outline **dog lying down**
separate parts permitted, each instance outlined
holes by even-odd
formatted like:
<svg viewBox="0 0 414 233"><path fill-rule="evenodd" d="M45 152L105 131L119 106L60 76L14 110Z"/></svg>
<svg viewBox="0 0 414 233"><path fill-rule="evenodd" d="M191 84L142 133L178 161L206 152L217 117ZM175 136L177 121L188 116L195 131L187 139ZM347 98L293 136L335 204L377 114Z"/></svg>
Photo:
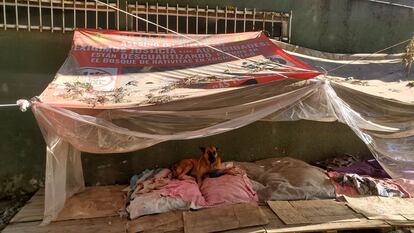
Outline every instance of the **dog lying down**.
<svg viewBox="0 0 414 233"><path fill-rule="evenodd" d="M223 168L221 161L221 158L218 153L218 148L214 146L207 147L200 147L202 154L199 159L186 159L182 160L176 164L172 168L172 178L182 179L186 175L190 175L194 177L199 186L201 186L203 179L208 176L211 177L218 177L225 174L235 175L239 172L235 169L231 168Z"/></svg>

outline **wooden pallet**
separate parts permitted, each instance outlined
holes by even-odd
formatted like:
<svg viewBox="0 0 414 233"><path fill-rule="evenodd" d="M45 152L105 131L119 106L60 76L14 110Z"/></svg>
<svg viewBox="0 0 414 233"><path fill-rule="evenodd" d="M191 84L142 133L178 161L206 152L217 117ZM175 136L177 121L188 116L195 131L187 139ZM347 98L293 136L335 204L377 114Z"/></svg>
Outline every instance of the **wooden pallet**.
<svg viewBox="0 0 414 233"><path fill-rule="evenodd" d="M229 217L229 212L217 207L196 212L178 211L155 215L145 216L132 221L128 221L117 216L113 216L85 219L67 220L54 222L46 226L40 226L43 216L44 190L39 190L32 198L12 220L10 224L4 229L4 233L34 232L38 233L61 232L77 233L82 232L88 233L105 232L184 232L185 227L188 233L196 226L194 221L201 221L204 231L210 231L228 227L228 220L224 221L223 218ZM325 200L327 201L278 202L274 204L260 206L260 210L267 220L259 226L245 227L250 225L245 220L241 220L240 228L224 231L233 233L248 232L313 232L317 231L321 232L334 232L340 230L367 229L381 229L385 231L401 227L414 227L414 221L390 221L379 219L369 219L342 204L342 206L333 206L333 200ZM231 207L233 214L238 218L245 218L246 214L243 213L244 209L237 210L241 207ZM210 217L213 227L203 219L203 212ZM297 213L289 218L289 205L298 209L290 211ZM218 223L221 218L224 222L222 227ZM271 209L274 208L280 217ZM230 221L233 225L238 222Z"/></svg>

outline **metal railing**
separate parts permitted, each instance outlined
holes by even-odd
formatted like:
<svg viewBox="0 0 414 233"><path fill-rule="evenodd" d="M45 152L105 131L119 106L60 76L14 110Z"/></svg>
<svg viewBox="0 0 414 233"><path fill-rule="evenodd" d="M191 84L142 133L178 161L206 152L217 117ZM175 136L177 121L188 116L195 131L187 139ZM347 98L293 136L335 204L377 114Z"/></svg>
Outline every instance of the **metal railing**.
<svg viewBox="0 0 414 233"><path fill-rule="evenodd" d="M144 21L118 11L107 6L90 0L79 1L59 0L0 0L0 28L4 30L12 30L67 31L72 31L78 27L87 28L124 30L131 31L162 33L166 31L157 26L152 25ZM265 11L258 11L254 9L223 8L206 6L202 7L194 7L175 5L154 5L122 2L118 0L114 3L110 3L106 0L107 4L120 9L181 33L202 34L211 34L241 32L264 30L270 37L280 40L289 41L291 28L291 13L285 13Z"/></svg>

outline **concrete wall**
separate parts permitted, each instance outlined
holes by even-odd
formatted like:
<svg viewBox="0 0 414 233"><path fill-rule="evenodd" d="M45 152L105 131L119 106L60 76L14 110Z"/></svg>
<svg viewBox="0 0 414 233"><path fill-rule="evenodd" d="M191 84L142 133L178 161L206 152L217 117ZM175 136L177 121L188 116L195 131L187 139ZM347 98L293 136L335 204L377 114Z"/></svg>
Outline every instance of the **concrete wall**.
<svg viewBox="0 0 414 233"><path fill-rule="evenodd" d="M0 32L0 103L12 103L21 98L29 99L34 96L40 94L42 91L52 79L57 70L64 60L70 47L71 35L66 35L57 33L19 32L10 30ZM14 107L0 109L0 138L2 142L0 144L0 195L13 193L18 189L22 188L29 191L36 187L43 182L45 159L45 144L31 111L24 113Z"/></svg>
<svg viewBox="0 0 414 233"><path fill-rule="evenodd" d="M171 3L188 4L192 6L196 4L203 6L207 3L210 7L215 5L224 6L236 6L239 8L254 8L259 9L289 12L293 11L292 30L292 39L291 43L305 47L327 52L344 53L363 53L374 52L410 38L414 35L414 10L409 8L377 3L366 0L259 0L201 0L197 1L185 0L175 1L163 0L159 0L158 3ZM400 46L388 52L401 52L404 46Z"/></svg>

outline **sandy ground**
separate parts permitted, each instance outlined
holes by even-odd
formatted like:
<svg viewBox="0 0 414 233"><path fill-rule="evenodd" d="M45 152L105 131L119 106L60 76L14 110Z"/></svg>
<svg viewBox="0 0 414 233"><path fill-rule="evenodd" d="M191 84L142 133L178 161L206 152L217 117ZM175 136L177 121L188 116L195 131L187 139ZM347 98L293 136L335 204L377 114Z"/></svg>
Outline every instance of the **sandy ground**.
<svg viewBox="0 0 414 233"><path fill-rule="evenodd" d="M333 60L320 58L312 56L304 55L298 53L288 52L291 54L322 72L327 71L327 77L329 80L337 82L345 86L370 94L382 97L388 99L396 100L411 104L414 104L414 87L409 87L408 85L410 81L414 81L414 68L408 75L404 70L400 59L392 55L393 59L381 59L375 56L375 59L369 60L360 60L356 61L350 60ZM346 65L338 69L332 70L345 64Z"/></svg>

